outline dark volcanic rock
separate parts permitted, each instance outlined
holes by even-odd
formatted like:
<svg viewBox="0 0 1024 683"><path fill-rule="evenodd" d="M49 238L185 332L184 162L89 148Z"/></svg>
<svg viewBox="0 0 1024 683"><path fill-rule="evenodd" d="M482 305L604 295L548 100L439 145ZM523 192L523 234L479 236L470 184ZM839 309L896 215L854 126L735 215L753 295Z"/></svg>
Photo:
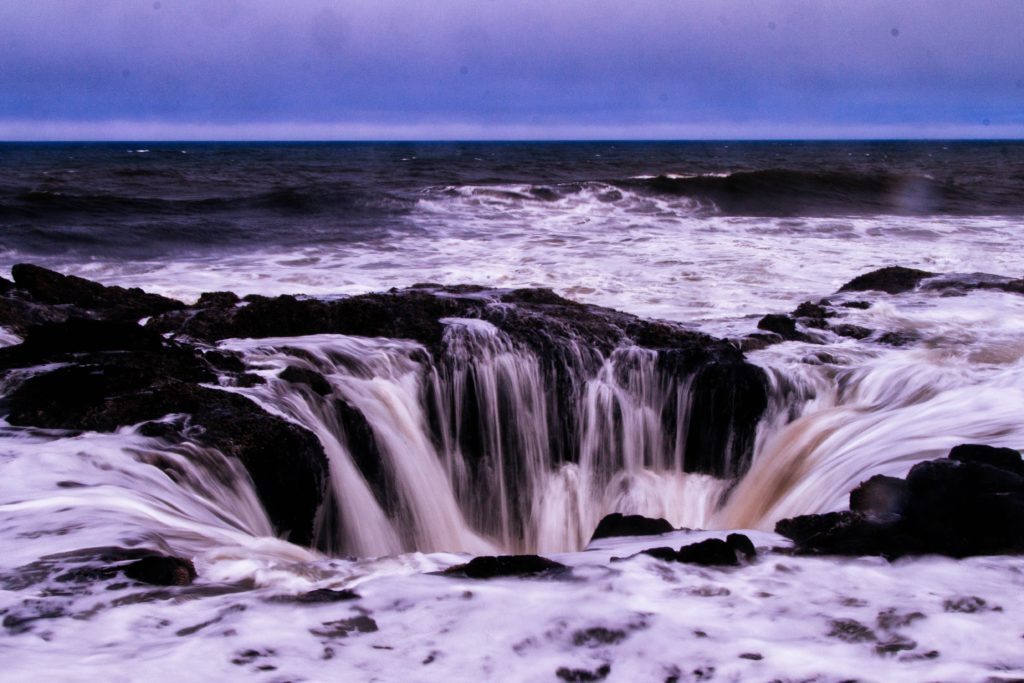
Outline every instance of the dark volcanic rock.
<svg viewBox="0 0 1024 683"><path fill-rule="evenodd" d="M907 543L897 532L899 527L894 523L874 523L861 513L845 511L795 517L779 521L774 528L776 532L794 541L799 552L803 554L869 555L899 556Z"/></svg>
<svg viewBox="0 0 1024 683"><path fill-rule="evenodd" d="M112 321L73 318L65 321L44 323L29 328L22 344L4 349L0 357L0 366L26 365L58 357L63 354L75 354L100 351L154 351L162 348L163 340L159 335L132 322Z"/></svg>
<svg viewBox="0 0 1024 683"><path fill-rule="evenodd" d="M875 290L893 294L914 290L923 279L934 276L935 273L921 270L896 266L889 266L861 275L843 285L839 291L868 291Z"/></svg>
<svg viewBox="0 0 1024 683"><path fill-rule="evenodd" d="M79 362L28 378L8 396L10 424L77 430L108 431L178 413L189 414L190 436L238 459L247 468L270 517L279 531L290 532L291 541L307 544L311 541L313 522L326 483L327 463L319 442L311 432L264 411L245 397L198 385L216 378L195 351L172 345L152 351L94 353L78 357ZM0 353L0 359L10 360L18 346Z"/></svg>
<svg viewBox="0 0 1024 683"><path fill-rule="evenodd" d="M294 384L302 384L307 386L318 395L325 396L332 392L332 388L329 382L320 374L312 370L294 365L290 365L278 375L281 379Z"/></svg>
<svg viewBox="0 0 1024 683"><path fill-rule="evenodd" d="M881 475L877 475L860 484L850 494L850 511L866 513L869 517L881 519L891 519L902 516L906 509L908 498L908 488L906 480Z"/></svg>
<svg viewBox="0 0 1024 683"><path fill-rule="evenodd" d="M676 554L676 561L681 562L706 566L737 566L739 563L736 552L727 542L720 539L707 539L700 542L681 547Z"/></svg>
<svg viewBox="0 0 1024 683"><path fill-rule="evenodd" d="M801 332L796 327L796 322L788 316L783 314L767 314L758 323L758 329L764 330L770 332L780 335L785 341L809 341L809 336Z"/></svg>
<svg viewBox="0 0 1024 683"><path fill-rule="evenodd" d="M655 548L646 550L641 553L666 561L671 561L708 566L738 566L743 561L748 561L756 557L756 549L747 535L732 533L724 540L714 538L683 546L677 552L665 547Z"/></svg>
<svg viewBox="0 0 1024 683"><path fill-rule="evenodd" d="M131 320L184 308L184 304L172 299L144 292L137 288L107 287L95 282L74 276L65 275L31 264L17 264L12 269L12 276L17 287L30 293L37 301L48 304L67 304L98 312L102 317L121 320Z"/></svg>
<svg viewBox="0 0 1024 683"><path fill-rule="evenodd" d="M189 586L196 577L196 571L192 562L186 559L159 555L149 555L122 568L126 576L140 582L164 586Z"/></svg>
<svg viewBox="0 0 1024 683"><path fill-rule="evenodd" d="M1024 461L1019 451L1009 448L1000 448L977 444L963 444L953 448L949 454L950 459L962 462L972 462L987 465L1023 476L1024 476Z"/></svg>
<svg viewBox="0 0 1024 683"><path fill-rule="evenodd" d="M913 467L905 481L876 475L851 492L851 511L804 516L779 521L775 531L794 540L798 552L809 554L874 555L896 557L911 554L935 553L955 557L990 554L1024 553L1024 478L1020 454L1015 451L974 445L963 445L953 449L949 458L922 462Z"/></svg>
<svg viewBox="0 0 1024 683"><path fill-rule="evenodd" d="M591 542L598 539L611 537L657 535L673 531L672 525L664 519L653 519L638 515L624 515L620 513L613 513L606 516L600 521L591 538Z"/></svg>
<svg viewBox="0 0 1024 683"><path fill-rule="evenodd" d="M1024 552L1024 477L1009 471L977 462L961 462L947 459L918 463L907 476L909 499L904 521L921 544L935 552L956 557L974 555Z"/></svg>
<svg viewBox="0 0 1024 683"><path fill-rule="evenodd" d="M841 336L857 339L864 339L870 336L874 332L871 329L853 324L837 324L830 327L831 331Z"/></svg>
<svg viewBox="0 0 1024 683"><path fill-rule="evenodd" d="M482 556L474 558L468 563L453 566L445 570L442 574L461 576L478 579L518 576L530 576L566 570L566 566L543 557L532 555L514 555L512 556Z"/></svg>

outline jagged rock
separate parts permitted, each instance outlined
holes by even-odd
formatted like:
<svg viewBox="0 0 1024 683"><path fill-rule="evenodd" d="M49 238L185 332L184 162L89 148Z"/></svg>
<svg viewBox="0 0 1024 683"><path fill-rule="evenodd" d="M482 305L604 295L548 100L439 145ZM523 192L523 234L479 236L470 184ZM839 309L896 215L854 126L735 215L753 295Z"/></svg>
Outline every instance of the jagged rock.
<svg viewBox="0 0 1024 683"><path fill-rule="evenodd" d="M122 568L126 576L140 582L156 585L167 586L185 586L190 585L197 575L193 563L189 560L181 558L158 555L149 555L127 565Z"/></svg>
<svg viewBox="0 0 1024 683"><path fill-rule="evenodd" d="M233 307L242 301L235 293L228 291L216 291L214 292L202 292L194 308L201 308L212 307L223 308Z"/></svg>
<svg viewBox="0 0 1024 683"><path fill-rule="evenodd" d="M937 275L931 272L898 266L889 266L861 275L843 285L839 291L868 291L875 290L894 294L910 291L916 288L923 279Z"/></svg>
<svg viewBox="0 0 1024 683"><path fill-rule="evenodd" d="M441 573L448 575L464 576L468 578L483 579L500 577L521 576L530 576L565 570L566 566L546 558L534 555L514 555L512 556L482 556L474 558L467 563L450 567Z"/></svg>
<svg viewBox="0 0 1024 683"><path fill-rule="evenodd" d="M603 538L627 536L634 536L657 535L673 531L674 529L670 523L664 519L654 519L638 515L624 515L620 513L612 513L602 518L592 535L590 542Z"/></svg>
<svg viewBox="0 0 1024 683"><path fill-rule="evenodd" d="M127 289L115 286L108 287L80 277L65 275L35 265L22 263L11 268L15 286L30 293L37 301L48 304L71 305L95 311L105 318L120 320L134 320L142 317L155 315L168 311L186 308L183 303L163 296L147 293L138 288Z"/></svg>

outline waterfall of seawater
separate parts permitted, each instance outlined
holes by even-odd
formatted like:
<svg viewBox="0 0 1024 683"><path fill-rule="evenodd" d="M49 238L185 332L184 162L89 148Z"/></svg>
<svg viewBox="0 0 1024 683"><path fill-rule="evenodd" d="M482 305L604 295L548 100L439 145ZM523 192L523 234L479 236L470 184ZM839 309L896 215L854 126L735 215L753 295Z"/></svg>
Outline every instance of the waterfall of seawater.
<svg viewBox="0 0 1024 683"><path fill-rule="evenodd" d="M320 525L326 546L338 552L377 556L404 550L551 551L581 548L602 516L613 511L665 517L675 525L705 527L726 484L721 479L682 471L690 381L671 377L656 367L657 353L639 348L622 348L605 358L586 348L570 348L566 373L573 380L569 405L553 405L551 380L534 354L519 347L490 323L478 320L447 319L443 358L435 365L422 347L411 342L336 336L234 341L227 346L245 352L250 367L265 376L268 383L242 391L268 408L313 430L322 442L332 470L332 495ZM552 447L552 420L568 419L577 434L569 453L557 454ZM318 387L278 377L290 367L324 378L326 386ZM665 433L665 409L676 410L670 435Z"/></svg>
<svg viewBox="0 0 1024 683"><path fill-rule="evenodd" d="M374 556L406 550L527 551L551 552L582 547L603 515L616 511L665 518L678 527L771 529L780 518L845 508L850 489L876 473L902 477L915 462L942 456L959 443L976 442L1020 448L1024 443L1024 371L1017 318L990 313L973 325L957 317L982 315L973 307L943 300L941 308L907 312L880 304L873 313L878 323L916 329L928 341L908 349L841 341L828 346L829 362L804 362L823 347L788 343L751 356L767 371L770 401L758 427L750 470L736 481L685 471L687 432L691 425L692 378L660 370L656 351L626 346L606 355L568 341L546 361L482 320L448 319L441 348L433 355L414 342L335 336L233 341L226 345L245 353L250 367L266 376L267 384L238 390L317 433L330 459L333 490L319 523L323 545L337 552ZM278 376L289 368L315 373L326 381L320 388Z"/></svg>
<svg viewBox="0 0 1024 683"><path fill-rule="evenodd" d="M727 503L713 516L712 523L717 528L770 528L781 518L846 508L849 491L873 475L903 476L916 461L944 457L953 446L963 443L981 443L1020 449L1024 443L1024 374L1019 355L999 363L978 365L978 355L950 353L948 349L920 348L885 352L876 357L860 358L855 366L838 370L798 364L770 371L774 400L761 424L751 468L730 493Z"/></svg>

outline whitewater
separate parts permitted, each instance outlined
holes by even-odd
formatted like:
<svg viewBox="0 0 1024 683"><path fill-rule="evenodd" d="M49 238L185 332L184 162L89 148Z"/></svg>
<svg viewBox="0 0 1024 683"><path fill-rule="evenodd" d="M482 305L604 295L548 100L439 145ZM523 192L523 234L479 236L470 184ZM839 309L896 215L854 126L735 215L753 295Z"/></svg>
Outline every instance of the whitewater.
<svg viewBox="0 0 1024 683"><path fill-rule="evenodd" d="M315 433L328 458L335 517L318 521L316 550L279 539L245 470L234 460L200 443L169 444L134 427L84 434L0 424L0 610L3 614L1 680L162 680L173 670L192 680L465 680L984 681L1023 677L1024 565L1018 557L859 559L793 557L774 550L790 544L771 530L783 517L845 509L849 490L873 475L905 476L914 463L943 456L960 442L1024 448L1024 296L983 289L945 296L922 288L899 294L835 292L853 276L894 263L940 273L990 273L1019 278L1021 217L1010 207L1004 213L927 211L928 189L913 183L884 188L885 207L739 216L717 197L648 192L621 181L478 182L418 186L386 229L341 240L225 245L160 254L76 248L51 249L9 239L0 253L4 267L27 260L112 285L132 286L190 301L217 289L268 295L294 293L330 299L422 283L548 288L569 299L672 322L740 343L767 313L787 313L805 300L872 305L844 308L844 323L893 335L901 344L808 330L814 339L748 348L747 359L765 372L770 392L743 471L714 476L685 466L690 384L667 377L643 348L627 346L602 355L581 347L570 358L577 396L572 463L552 465L551 391L538 357L483 319L445 318L446 363L429 363L417 341L337 335L225 340L218 348L240 354L262 384L226 388ZM141 546L194 560L199 578L189 588L155 589L107 576L79 579L84 549ZM736 569L697 568L630 555L649 547L684 543L746 529L762 554L754 564ZM436 574L475 555L537 551L572 568L561 578L478 580ZM364 476L330 401L341 398L365 417L389 477L378 486ZM612 511L663 517L680 529L664 538L588 540L601 517ZM480 478L467 471L460 420L465 383L473 382L484 447L501 465ZM278 378L289 365L314 370L328 382L326 394ZM358 599L304 603L300 597L321 589L355 591ZM29 371L11 371L0 388L6 395ZM87 213L66 219L64 231L95 217ZM654 178L671 177L679 169L657 167ZM674 414L671 431L659 416Z"/></svg>

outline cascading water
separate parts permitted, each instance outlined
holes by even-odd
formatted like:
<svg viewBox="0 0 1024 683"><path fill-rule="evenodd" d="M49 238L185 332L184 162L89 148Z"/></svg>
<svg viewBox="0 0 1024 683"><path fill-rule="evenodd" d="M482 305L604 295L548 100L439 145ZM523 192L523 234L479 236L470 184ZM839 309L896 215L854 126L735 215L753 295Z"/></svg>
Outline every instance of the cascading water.
<svg viewBox="0 0 1024 683"><path fill-rule="evenodd" d="M658 368L658 352L634 347L620 348L604 359L592 349L572 345L568 367L561 368L572 380L570 401L556 405L552 382L536 355L484 320L447 318L442 357L436 364L423 347L410 342L337 336L231 341L224 347L245 353L249 366L266 377L266 385L237 390L317 433L331 463L332 491L320 521L321 545L335 551L364 555L390 554L404 550L551 551L582 547L602 516L613 511L662 516L679 526L705 526L726 484L722 479L683 471L691 378L674 376ZM565 419L577 432L568 453L553 449L551 435Z"/></svg>

